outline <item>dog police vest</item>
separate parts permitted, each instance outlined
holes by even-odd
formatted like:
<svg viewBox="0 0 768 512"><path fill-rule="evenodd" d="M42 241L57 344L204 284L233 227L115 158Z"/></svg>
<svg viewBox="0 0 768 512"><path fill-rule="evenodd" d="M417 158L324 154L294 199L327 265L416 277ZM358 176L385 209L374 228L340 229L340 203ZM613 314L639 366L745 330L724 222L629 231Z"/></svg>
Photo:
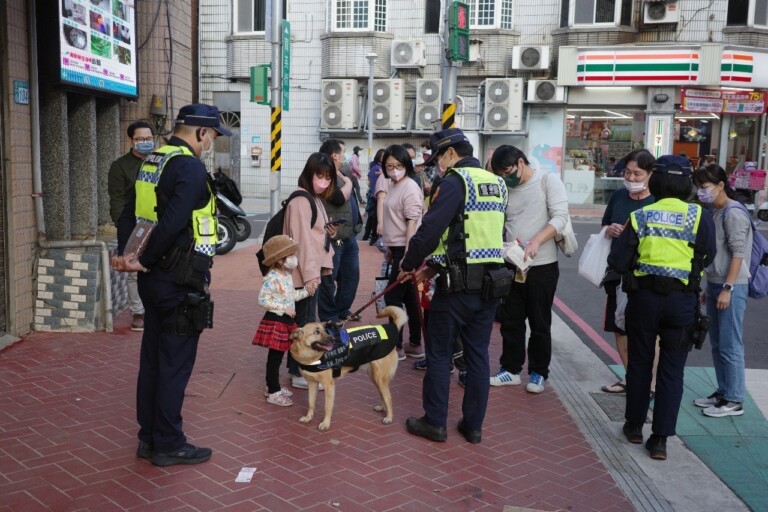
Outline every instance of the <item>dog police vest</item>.
<svg viewBox="0 0 768 512"><path fill-rule="evenodd" d="M665 198L634 212L630 216L630 221L639 238L637 266L633 274L638 277L652 275L676 278L686 285L688 284L694 255L694 247L702 210L700 206L686 203L676 198Z"/></svg>
<svg viewBox="0 0 768 512"><path fill-rule="evenodd" d="M311 372L318 372L330 369L339 370L342 366L353 367L355 372L359 366L384 357L390 353L395 347L399 337L398 328L393 324L359 326L351 329L339 329L337 333L333 333L335 340L334 348L324 353L318 364L308 365L299 364L303 370ZM334 377L338 376L338 372L334 372Z"/></svg>
<svg viewBox="0 0 768 512"><path fill-rule="evenodd" d="M135 187L136 193L136 204L135 208L137 221L143 221L153 225L157 223L157 199L156 188L163 170L170 159L180 155L194 157L193 153L185 146L172 146L168 145L158 149L150 154L142 165L138 173ZM217 224L215 216L216 208L215 197L209 188L210 198L208 203L202 208L193 211L191 222L196 251L212 256L214 256L217 242Z"/></svg>

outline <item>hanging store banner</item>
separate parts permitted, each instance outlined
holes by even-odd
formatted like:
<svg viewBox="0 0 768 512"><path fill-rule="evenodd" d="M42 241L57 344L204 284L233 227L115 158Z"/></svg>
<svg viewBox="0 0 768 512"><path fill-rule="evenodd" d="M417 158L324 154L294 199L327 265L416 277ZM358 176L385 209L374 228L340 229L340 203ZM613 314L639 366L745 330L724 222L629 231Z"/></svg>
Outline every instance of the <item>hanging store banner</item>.
<svg viewBox="0 0 768 512"><path fill-rule="evenodd" d="M656 48L652 50L583 50L578 52L577 67L577 79L580 84L587 85L676 85L696 84L699 78L700 50L684 49L665 50Z"/></svg>
<svg viewBox="0 0 768 512"><path fill-rule="evenodd" d="M681 92L681 112L744 115L757 115L766 113L766 93L761 91L738 91L710 90L683 88Z"/></svg>

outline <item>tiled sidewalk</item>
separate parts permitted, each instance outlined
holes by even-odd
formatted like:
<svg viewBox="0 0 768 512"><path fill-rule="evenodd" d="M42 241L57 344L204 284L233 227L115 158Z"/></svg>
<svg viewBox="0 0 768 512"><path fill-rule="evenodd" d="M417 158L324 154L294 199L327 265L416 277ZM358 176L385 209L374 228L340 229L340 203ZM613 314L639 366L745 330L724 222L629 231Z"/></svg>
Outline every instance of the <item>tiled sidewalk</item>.
<svg viewBox="0 0 768 512"><path fill-rule="evenodd" d="M297 423L306 406L306 391L296 390L293 408L268 406L263 397L266 350L249 344L263 311L255 304L260 278L251 246L217 258L214 270L215 329L204 333L184 408L185 428L191 442L214 448L212 460L199 466L159 468L135 457L136 433L134 402L140 335L127 330L128 315L117 317L115 334L35 334L0 353L0 511L194 511L389 510L502 511L505 505L543 510L622 511L634 509L591 448L551 387L541 395L527 394L522 387L493 388L481 445L469 445L454 429L460 415L461 387L452 382L448 443L433 443L407 434L403 423L408 415L421 415L421 372L414 370L410 359L401 363L393 388L395 423L386 427L372 408L379 395L362 370L339 382L333 423L328 433L317 431L317 418L308 426ZM357 305L370 297L381 260L379 251L361 242L361 282ZM234 482L243 467L257 468L250 483ZM500 353L500 338L496 329L491 347L492 367ZM372 322L373 306L363 313L363 322Z"/></svg>

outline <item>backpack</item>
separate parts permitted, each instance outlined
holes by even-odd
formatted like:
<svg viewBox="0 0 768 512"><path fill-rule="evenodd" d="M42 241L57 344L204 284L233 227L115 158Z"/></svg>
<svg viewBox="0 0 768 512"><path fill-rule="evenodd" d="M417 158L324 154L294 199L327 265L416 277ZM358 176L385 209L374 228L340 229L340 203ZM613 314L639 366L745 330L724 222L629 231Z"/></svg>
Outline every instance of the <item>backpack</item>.
<svg viewBox="0 0 768 512"><path fill-rule="evenodd" d="M306 197L312 207L311 226L314 226L317 220L317 207L313 196L308 192L304 190L296 190L286 199L281 203L282 207L274 216L270 218L266 225L263 237L262 246L270 239L277 235L284 234L284 229L285 213L288 203L296 197ZM269 267L265 266L263 262L265 258L263 247L256 254L261 272L265 277L269 271Z"/></svg>
<svg viewBox="0 0 768 512"><path fill-rule="evenodd" d="M742 204L728 206L724 209L722 221L724 225L727 211L732 208L737 208L743 211L748 217L752 226L753 238L749 271L750 275L748 282L748 295L752 298L759 299L768 295L768 240L758 231L750 213Z"/></svg>

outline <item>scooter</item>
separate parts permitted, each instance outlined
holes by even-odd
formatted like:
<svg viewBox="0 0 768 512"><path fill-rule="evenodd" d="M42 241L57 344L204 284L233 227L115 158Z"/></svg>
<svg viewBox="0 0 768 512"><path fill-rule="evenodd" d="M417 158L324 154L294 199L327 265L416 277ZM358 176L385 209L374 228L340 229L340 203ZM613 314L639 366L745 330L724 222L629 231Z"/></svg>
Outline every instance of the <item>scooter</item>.
<svg viewBox="0 0 768 512"><path fill-rule="evenodd" d="M246 217L245 211L224 195L222 191L216 190L216 202L218 214L225 217L233 223L236 229L236 241L241 242L249 238L251 234L251 226Z"/></svg>
<svg viewBox="0 0 768 512"><path fill-rule="evenodd" d="M223 215L217 213L216 217L218 226L217 233L218 242L216 248L216 254L219 255L225 254L231 251L237 242L237 229L230 219Z"/></svg>

